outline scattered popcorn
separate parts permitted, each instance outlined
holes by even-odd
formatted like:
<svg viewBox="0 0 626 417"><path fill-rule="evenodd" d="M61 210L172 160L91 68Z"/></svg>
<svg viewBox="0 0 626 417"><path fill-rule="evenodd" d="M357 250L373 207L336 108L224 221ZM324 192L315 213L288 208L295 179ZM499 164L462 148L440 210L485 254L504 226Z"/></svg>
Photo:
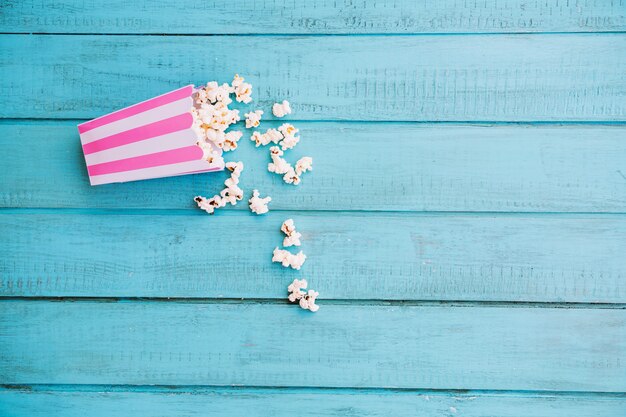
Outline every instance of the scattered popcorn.
<svg viewBox="0 0 626 417"><path fill-rule="evenodd" d="M278 129L285 137L289 136L293 136L299 132L299 129L296 128L292 125L288 123L285 123L278 128Z"/></svg>
<svg viewBox="0 0 626 417"><path fill-rule="evenodd" d="M191 110L193 121L192 128L197 137L197 144L203 151L203 156L209 163L228 169L231 173L230 177L224 181L224 190L210 198L196 196L194 200L199 208L210 214L214 214L215 210L229 204L234 205L243 199L244 192L239 186L239 178L244 166L242 162L232 162L224 163L221 152L236 150L243 134L239 131L227 131L229 127L241 120L239 110L228 108L233 101L229 95L234 94L237 102L251 103L252 86L242 77L236 74L231 84L222 84L212 81L197 89L194 94L194 104ZM256 147L274 144L270 149L271 163L268 164L268 171L282 175L285 183L296 185L300 183L302 174L312 170L312 157L302 157L293 166L283 158L285 150L294 148L300 142L299 130L289 123L284 123L277 129L269 128L264 134L254 130L250 139L255 142ZM298 303L301 308L316 312L320 308L316 303L319 293L313 290L307 290L307 281L295 279L288 287L289 301ZM272 261L299 271L306 260L306 255L301 251L295 254L287 250L276 247L273 252ZM298 232L292 219L287 219L281 226L281 230L285 235L283 242L283 247L300 246L301 233ZM268 204L273 200L268 196L261 199L259 191L255 189L248 201L250 210L258 216L269 212ZM264 113L261 109L244 113L246 129L258 128ZM273 115L280 118L292 113L289 101L285 100L281 103L275 103L272 107Z"/></svg>
<svg viewBox="0 0 626 417"><path fill-rule="evenodd" d="M194 198L199 208L210 214L213 214L215 209L223 207L227 204L236 205L238 201L243 200L243 190L237 185L239 182L239 177L244 167L243 162L228 162L225 166L231 172L231 176L224 182L225 187L219 194L209 199L201 196L197 196Z"/></svg>
<svg viewBox="0 0 626 417"><path fill-rule="evenodd" d="M306 279L299 280L294 278L294 281L288 286L288 290L289 294L288 298L290 302L294 302L301 299L306 293L302 291L306 289L308 285Z"/></svg>
<svg viewBox="0 0 626 417"><path fill-rule="evenodd" d="M290 267L293 269L299 270L305 261L307 256L301 251L296 254L293 254L287 250L283 250L276 247L273 252L272 261L281 263L285 267Z"/></svg>
<svg viewBox="0 0 626 417"><path fill-rule="evenodd" d="M275 158L273 157L282 156L284 155L284 152L277 146L272 146L274 147L270 147L270 155L273 160Z"/></svg>
<svg viewBox="0 0 626 417"><path fill-rule="evenodd" d="M231 173L231 177L227 179L223 184L227 187L220 192L220 195L225 202L232 205L236 205L238 200L239 201L243 199L243 191L238 186L239 181L239 177L244 167L243 162L227 162L226 167Z"/></svg>
<svg viewBox="0 0 626 417"><path fill-rule="evenodd" d="M286 123L278 128L283 137L283 138L280 142L282 149L285 150L293 148L299 142L300 138L298 136L294 136L300 131L290 124Z"/></svg>
<svg viewBox="0 0 626 417"><path fill-rule="evenodd" d="M272 162L268 164L268 171L278 174L285 174L293 169L291 165L284 159L281 157L284 153L278 146L274 146L270 148L270 154Z"/></svg>
<svg viewBox="0 0 626 417"><path fill-rule="evenodd" d="M232 176L236 177L238 180L238 178L243 170L244 166L243 162L229 162L225 164L226 168L227 169L232 172Z"/></svg>
<svg viewBox="0 0 626 417"><path fill-rule="evenodd" d="M263 146L267 145L272 142L276 144L283 139L283 135L279 131L275 129L269 129L264 133L262 134L256 131L251 135L251 140L255 142L256 147Z"/></svg>
<svg viewBox="0 0 626 417"><path fill-rule="evenodd" d="M214 211L216 208L223 207L225 203L218 194L210 199L207 199L201 196L197 196L194 198L199 208L203 210L209 214L214 214Z"/></svg>
<svg viewBox="0 0 626 417"><path fill-rule="evenodd" d="M284 182L288 184L299 185L300 181L301 181L300 177L295 171L292 167L284 174L283 178Z"/></svg>
<svg viewBox="0 0 626 417"><path fill-rule="evenodd" d="M320 293L313 290L309 290L308 293L299 300L299 304L301 308L310 310L311 312L315 312L319 310L319 306L315 302Z"/></svg>
<svg viewBox="0 0 626 417"><path fill-rule="evenodd" d="M283 117L288 114L291 114L291 110L290 103L286 100L285 100L281 103L275 103L272 108L272 111L275 116L280 118Z"/></svg>
<svg viewBox="0 0 626 417"><path fill-rule="evenodd" d="M255 110L257 111L247 113L245 114L246 120L246 128L255 128L259 126L260 124L261 116L265 113L261 110Z"/></svg>
<svg viewBox="0 0 626 417"><path fill-rule="evenodd" d="M299 142L300 138L295 136L288 136L283 139L280 143L281 146L283 150L285 150L293 148Z"/></svg>
<svg viewBox="0 0 626 417"><path fill-rule="evenodd" d="M270 142L277 144L283 139L283 136L278 130L274 129L268 129L265 134L268 140L268 144Z"/></svg>
<svg viewBox="0 0 626 417"><path fill-rule="evenodd" d="M269 211L268 204L272 199L269 196L264 198L260 198L258 190L253 190L253 196L249 200L249 206L251 211L258 215L264 214Z"/></svg>
<svg viewBox="0 0 626 417"><path fill-rule="evenodd" d="M250 139L255 142L255 146L258 147L262 145L266 145L268 143L265 143L266 138L264 135L257 131L254 131L252 134Z"/></svg>
<svg viewBox="0 0 626 417"><path fill-rule="evenodd" d="M239 201L243 199L243 191L237 185L232 187L228 187L224 189L220 192L220 196L221 196L223 201L232 205L236 205L238 200Z"/></svg>
<svg viewBox="0 0 626 417"><path fill-rule="evenodd" d="M315 312L319 310L319 306L315 303L319 293L315 291L311 290L304 292L308 284L305 279L300 280L296 279L288 286L289 297L288 298L290 302L294 302L298 301L301 308L310 310L311 312Z"/></svg>
<svg viewBox="0 0 626 417"><path fill-rule="evenodd" d="M296 231L295 226L293 219L286 219L281 226L281 230L286 236L283 241L283 247L297 246L301 246L300 238L302 234Z"/></svg>
<svg viewBox="0 0 626 417"><path fill-rule="evenodd" d="M295 172L298 176L305 172L313 170L312 169L312 165L313 161L311 157L301 157L296 163L295 168Z"/></svg>

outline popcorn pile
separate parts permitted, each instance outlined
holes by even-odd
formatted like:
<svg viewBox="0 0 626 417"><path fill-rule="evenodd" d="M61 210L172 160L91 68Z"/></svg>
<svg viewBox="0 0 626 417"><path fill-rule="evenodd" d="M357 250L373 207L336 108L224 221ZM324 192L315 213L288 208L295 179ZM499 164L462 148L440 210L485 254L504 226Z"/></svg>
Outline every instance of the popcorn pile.
<svg viewBox="0 0 626 417"><path fill-rule="evenodd" d="M315 302L319 294L319 293L313 290L308 290L308 292L302 291L307 289L308 284L306 279L299 280L295 279L288 287L289 294L288 298L290 302L294 302L298 301L301 308L309 310L312 312L315 312L319 310L319 306Z"/></svg>
<svg viewBox="0 0 626 417"><path fill-rule="evenodd" d="M236 150L238 141L242 138L242 132L235 131L226 133L226 131L231 125L240 121L239 110L228 108L232 101L230 94L234 93L237 102L249 103L251 99L252 86L244 82L244 78L236 74L231 85L225 83L221 85L214 81L208 83L204 86L197 89L194 96L194 106L190 109L194 120L193 129L198 139L197 144L204 152L203 156L209 163L220 167L224 167L224 161L218 150L229 151Z"/></svg>
<svg viewBox="0 0 626 417"><path fill-rule="evenodd" d="M241 120L239 110L228 108L233 101L229 95L234 94L236 101L246 104L251 102L252 86L237 74L231 84L219 84L213 81L197 89L194 96L194 105L191 110L194 120L193 129L197 137L197 144L204 152L203 157L210 163L220 167L226 167L232 174L224 183L224 190L210 198L197 195L194 199L199 208L212 215L216 209L224 207L228 204L235 205L243 199L244 192L239 186L239 178L244 167L243 162L229 162L225 164L219 150L226 152L236 150L243 133L239 131L227 132L228 128ZM301 158L293 165L283 158L285 150L293 149L300 141L299 130L290 123L285 123L276 129L270 128L263 133L254 130L249 139L254 142L256 147L274 144L270 148L271 161L268 165L268 171L283 176L283 181L288 184L299 185L302 174L312 170L313 159L307 156ZM298 302L302 308L315 312L320 308L315 302L319 294L312 290L305 292L308 281L295 279L288 288L290 302ZM285 266L299 271L306 259L306 255L301 251L295 254L288 250L275 247L271 261L280 263ZM281 230L285 235L283 242L283 247L300 246L301 235L296 229L292 219L288 219L281 225ZM271 197L260 197L259 191L255 189L248 201L250 210L257 215L268 213ZM255 110L244 114L246 129L259 128L264 110ZM280 118L292 113L290 103L285 99L282 103L275 103L272 107L273 115Z"/></svg>

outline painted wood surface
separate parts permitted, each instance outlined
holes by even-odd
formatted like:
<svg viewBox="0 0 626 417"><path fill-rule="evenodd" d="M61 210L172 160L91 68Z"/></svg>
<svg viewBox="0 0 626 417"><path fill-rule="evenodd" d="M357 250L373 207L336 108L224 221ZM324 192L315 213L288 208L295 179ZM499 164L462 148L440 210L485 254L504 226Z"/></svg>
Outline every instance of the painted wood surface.
<svg viewBox="0 0 626 417"><path fill-rule="evenodd" d="M22 214L18 211L0 215L0 252L5 255L0 261L0 296L70 296L254 298L285 298L287 285L296 277L304 276L327 299L525 301L626 303L626 298L626 220L625 216L487 215L428 215L356 213L271 213L260 218L244 212L224 212L211 216L199 212L194 215L109 215L105 213ZM290 270L271 262L272 250L282 243L281 222L291 216L303 236L302 250L309 256L301 271Z"/></svg>
<svg viewBox="0 0 626 417"><path fill-rule="evenodd" d="M94 384L221 385L323 387L365 387L399 388L533 390L619 392L626 390L626 372L623 358L626 351L626 309L567 309L427 306L326 305L315 314L286 305L252 304L209 304L158 302L71 302L5 301L0 304L0 376L6 384ZM514 372L501 372L510 366Z"/></svg>
<svg viewBox="0 0 626 417"><path fill-rule="evenodd" d="M256 86L255 105L268 109L274 101L285 98L293 102L295 120L431 121L626 121L626 34L559 34L549 35L397 36L316 37L294 36L172 36L56 36L0 35L0 90L8 92L0 117L21 118L88 118L98 116L190 83L201 83L211 80L230 81L235 72L244 75Z"/></svg>
<svg viewBox="0 0 626 417"><path fill-rule="evenodd" d="M605 394L589 396L515 393L500 394L494 393L452 393L379 390L375 391L346 389L334 390L220 388L183 390L178 389L132 388L121 392L110 386L99 386L88 392L66 391L48 388L0 390L0 413L6 417L48 417L52 415L62 415L66 417L118 417L127 416L129 411L136 415L148 415L152 417L168 417L181 414L192 417L231 417L245 410L248 417L280 416L331 417L357 416L361 417L410 416L419 415L452 417L456 416L473 417L495 416L502 417L579 417L620 416L626 408L626 399Z"/></svg>
<svg viewBox="0 0 626 417"><path fill-rule="evenodd" d="M241 186L249 195L254 187L272 196L271 209L278 210L458 211L528 212L626 212L626 127L622 125L607 126L585 125L548 126L538 125L468 125L385 123L352 123L298 122L303 141L286 155L291 161L307 154L314 157L314 172L304 177L299 187L284 184L279 176L267 172L268 148L256 148L248 139L252 130L246 130L237 151L226 155L226 159L246 161ZM33 207L182 209L197 210L190 196L212 195L221 190L226 174L197 175L95 187L89 185L75 121L0 124L0 165L5 168L4 179L0 185L0 206L5 207ZM37 170L23 162L32 157L32 147L22 144L21 137L26 137L44 158L38 158ZM233 209L247 211L247 205L241 204ZM278 123L263 123L265 129Z"/></svg>
<svg viewBox="0 0 626 417"><path fill-rule="evenodd" d="M590 32L621 31L626 29L626 8L621 0L569 1L549 0L530 2L484 0L480 1L442 0L434 2L423 0L378 0L374 2L362 0L294 0L287 2L260 0L241 2L224 0L201 2L193 0L139 0L131 3L119 0L105 2L78 0L62 0L51 3L32 0L5 0L0 11L0 32L81 33L128 33L149 34L178 33L201 34L256 34L279 33L289 34L428 33L454 33L477 32L496 33L525 32Z"/></svg>
<svg viewBox="0 0 626 417"><path fill-rule="evenodd" d="M247 2L178 0L122 1L59 0L54 2L6 0L0 4L0 210L0 416L234 416L321 416L618 416L626 413L626 358L626 134L626 5L623 0L466 1L358 0L254 0ZM191 196L217 191L225 175L200 175L89 188L75 126L80 122L192 82L227 81L238 71L256 86L252 108L268 109L275 100L290 99L303 141L289 156L313 155L315 170L295 189L266 172L267 154L244 141L230 158L247 162L241 185L273 195L272 214L254 218L243 205L208 217L193 207ZM289 216L297 221L309 259L300 272L270 264L271 250L282 240L279 224ZM310 315L285 301L287 283L304 276L320 294L321 311Z"/></svg>

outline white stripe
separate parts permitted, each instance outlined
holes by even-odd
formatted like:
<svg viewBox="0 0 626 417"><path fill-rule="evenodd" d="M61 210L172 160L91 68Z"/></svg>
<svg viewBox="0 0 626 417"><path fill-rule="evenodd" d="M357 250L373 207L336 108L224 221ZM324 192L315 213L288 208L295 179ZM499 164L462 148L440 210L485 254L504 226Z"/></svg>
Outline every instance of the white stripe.
<svg viewBox="0 0 626 417"><path fill-rule="evenodd" d="M197 140L194 130L187 129L129 144L86 155L85 158L87 165L93 165L128 158L155 153L190 146L196 144Z"/></svg>
<svg viewBox="0 0 626 417"><path fill-rule="evenodd" d="M90 177L90 181L91 185L98 185L119 182L124 182L163 177L182 175L193 172L204 172L223 169L223 166L210 165L206 160L196 160L173 164L154 167L116 173L99 175Z"/></svg>
<svg viewBox="0 0 626 417"><path fill-rule="evenodd" d="M105 137L126 131L138 127L182 114L190 110L193 104L191 96L183 99L166 104L146 111L93 129L81 134L80 137L83 145Z"/></svg>

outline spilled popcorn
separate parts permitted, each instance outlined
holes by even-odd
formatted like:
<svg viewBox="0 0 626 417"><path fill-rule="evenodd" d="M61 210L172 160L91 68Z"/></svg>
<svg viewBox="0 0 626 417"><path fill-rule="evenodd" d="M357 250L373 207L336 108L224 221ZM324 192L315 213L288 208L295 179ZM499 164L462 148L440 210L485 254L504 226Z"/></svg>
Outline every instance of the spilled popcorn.
<svg viewBox="0 0 626 417"><path fill-rule="evenodd" d="M223 190L210 198L196 196L194 200L199 208L210 214L228 204L235 205L243 199L243 191L239 186L239 178L244 167L243 162L231 162L225 163L220 153L236 150L243 133L239 131L226 131L234 124L241 121L239 110L229 108L232 93L237 102L247 104L252 101L252 87L242 76L236 75L231 84L219 84L213 81L197 89L194 94L194 104L191 110L193 118L193 130L197 137L197 144L203 151L203 158L215 166L228 169L231 173L230 177L225 181ZM284 183L298 185L301 181L301 175L312 170L313 159L307 156L301 158L293 165L284 158L284 151L292 149L300 142L299 130L290 123L284 123L277 128L269 128L263 133L254 130L250 136L256 147L274 144L270 148L271 161L268 165L268 171L282 176ZM316 300L319 294L312 290L306 291L308 281L295 279L288 288L290 301L299 303L300 307L314 312L319 309ZM276 247L273 252L272 261L292 269L299 270L307 259L306 255L301 251L295 253ZM283 247L300 246L301 233L296 230L293 219L287 219L281 226L281 230L285 235L283 242ZM251 212L261 216L269 211L268 204L273 200L270 196L262 197L256 188L248 202ZM245 128L250 129L259 128L264 111L259 109L245 113ZM280 103L273 103L272 112L275 117L281 118L293 112L287 99Z"/></svg>
<svg viewBox="0 0 626 417"><path fill-rule="evenodd" d="M301 251L296 254L292 254L290 251L286 250L280 249L276 247L273 252L272 261L280 263L285 267L291 267L292 269L299 270L304 263L306 259L306 255Z"/></svg>
<svg viewBox="0 0 626 417"><path fill-rule="evenodd" d="M281 103L277 103L273 104L272 111L274 115L275 116L280 118L283 117L288 114L291 114L291 110L290 103L286 100L285 100Z"/></svg>
<svg viewBox="0 0 626 417"><path fill-rule="evenodd" d="M316 300L319 295L319 293L313 290L309 290L306 293L305 291L308 285L307 281L304 279L301 280L295 279L288 287L289 294L288 298L290 302L294 302L298 301L301 308L309 310L312 312L315 312L319 310L319 306L316 304Z"/></svg>
<svg viewBox="0 0 626 417"><path fill-rule="evenodd" d="M296 134L300 131L290 124L286 123L278 127L278 131L282 134L283 138L280 143L282 150L292 149L299 142L300 138Z"/></svg>
<svg viewBox="0 0 626 417"><path fill-rule="evenodd" d="M284 153L278 146L274 146L270 148L270 155L272 162L268 164L268 171L274 173L280 174L284 174L292 170L292 166L283 158Z"/></svg>
<svg viewBox="0 0 626 417"><path fill-rule="evenodd" d="M270 143L274 143L276 144L283 139L283 135L276 129L270 128L266 132L261 134L257 131L253 132L252 137L251 135L251 140L255 142L256 147L268 145Z"/></svg>
<svg viewBox="0 0 626 417"><path fill-rule="evenodd" d="M294 269L299 270L306 259L306 255L301 251L296 254L294 254L287 250L276 247L273 252L273 256L272 261L281 263L285 267L290 267ZM287 219L281 226L281 230L286 236L283 241L283 246L287 247L294 246L300 246L300 240L301 234L296 231L294 223L292 219Z"/></svg>
<svg viewBox="0 0 626 417"><path fill-rule="evenodd" d="M267 213L269 211L268 204L272 199L269 196L264 198L260 198L258 190L253 190L253 196L249 200L249 206L251 211L256 214L259 215Z"/></svg>
<svg viewBox="0 0 626 417"><path fill-rule="evenodd" d="M300 238L302 234L296 231L295 226L293 219L286 219L281 226L281 231L286 235L283 241L283 247L297 246L301 246Z"/></svg>
<svg viewBox="0 0 626 417"><path fill-rule="evenodd" d="M305 172L313 170L312 169L312 164L313 162L311 157L302 157L296 162L295 171L296 175L300 175Z"/></svg>
<svg viewBox="0 0 626 417"><path fill-rule="evenodd" d="M236 205L238 200L239 201L243 199L243 190L238 187L239 177L244 167L243 162L228 162L225 167L231 172L231 176L224 182L225 187L219 194L207 199L201 196L197 196L193 199L197 204L199 208L210 214L214 214L214 210L225 206L229 203L232 205Z"/></svg>

